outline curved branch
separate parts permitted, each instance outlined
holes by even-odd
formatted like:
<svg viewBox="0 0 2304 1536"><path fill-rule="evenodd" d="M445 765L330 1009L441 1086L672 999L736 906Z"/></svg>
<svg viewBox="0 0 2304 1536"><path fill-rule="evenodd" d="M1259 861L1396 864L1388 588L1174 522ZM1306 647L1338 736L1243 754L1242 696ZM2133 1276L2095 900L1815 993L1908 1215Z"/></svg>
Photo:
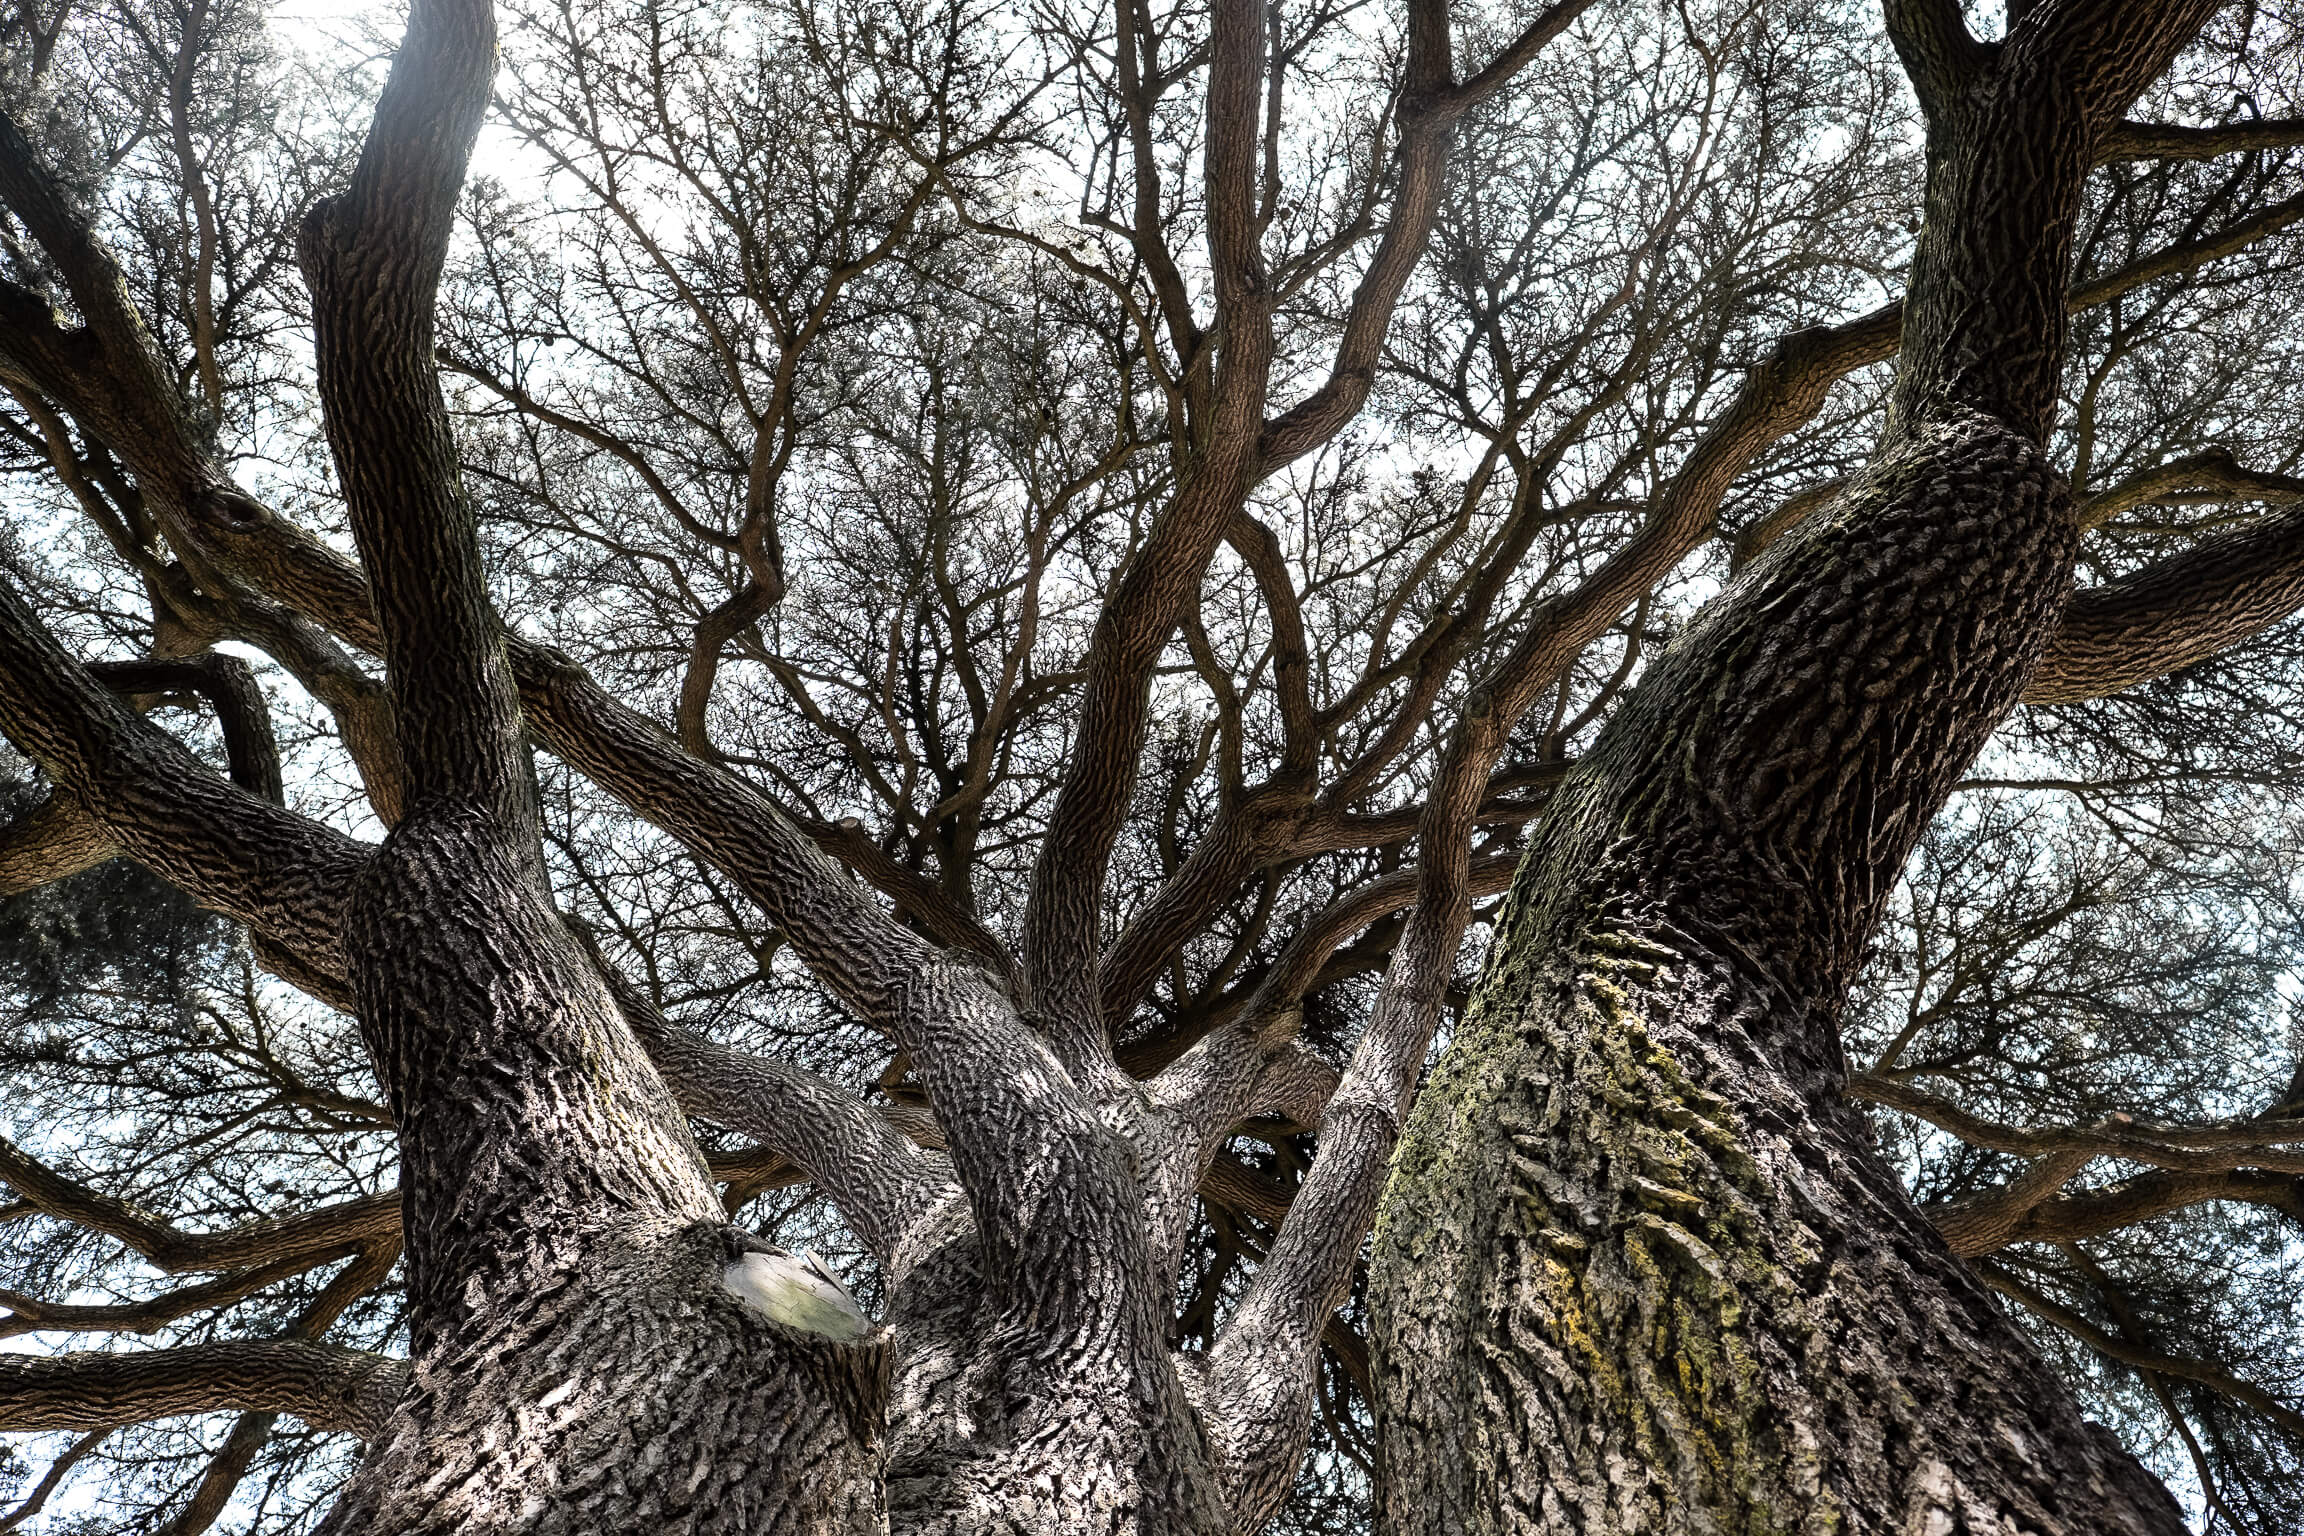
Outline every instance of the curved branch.
<svg viewBox="0 0 2304 1536"><path fill-rule="evenodd" d="M65 653L9 585L0 581L0 728L129 855L215 909L237 918L326 973L342 975L342 899L352 877L369 855L361 845L218 777L175 739L136 713Z"/></svg>
<svg viewBox="0 0 2304 1536"><path fill-rule="evenodd" d="M130 695L192 687L208 698L216 710L226 741L230 777L234 783L279 805L284 799L278 754L264 700L245 661L210 653L196 657L93 664L87 670L118 692ZM0 829L0 898L56 881L108 861L120 853L120 843L68 794L53 794Z"/></svg>
<svg viewBox="0 0 2304 1536"><path fill-rule="evenodd" d="M56 266L85 322L84 329L66 332L46 300L10 283L0 286L0 354L43 392L68 405L81 422L112 442L133 442L170 483L191 485L208 478L199 440L177 394L174 378L131 300L125 274L46 169L12 115L0 109L0 197Z"/></svg>
<svg viewBox="0 0 2304 1536"><path fill-rule="evenodd" d="M2304 218L2304 193L2273 204L2220 230L2163 249L2095 279L2075 286L2068 295L2068 307L2075 310L2091 307L2161 278L2185 274L2239 252L2258 241L2285 230Z"/></svg>
<svg viewBox="0 0 2304 1536"><path fill-rule="evenodd" d="M2046 1321L2070 1333L2104 1357L2142 1371L2194 1381L2263 1413L2292 1435L2304 1435L2304 1414L2263 1389L2210 1363L2161 1353L2120 1339L2085 1318L2043 1296L1996 1266L1980 1266L1976 1272L1983 1283Z"/></svg>
<svg viewBox="0 0 2304 1536"><path fill-rule="evenodd" d="M90 674L122 695L158 694L188 689L205 697L215 712L225 740L230 781L278 806L286 803L280 761L266 701L247 662L211 651L197 656L94 663L87 668Z"/></svg>
<svg viewBox="0 0 2304 1536"><path fill-rule="evenodd" d="M1965 1248L1947 1232L1947 1241L1964 1257L1981 1256L2018 1242L2071 1242L2130 1227L2177 1210L2212 1202L2238 1202L2280 1211L2304 1227L2304 1177L2247 1170L2200 1173L2149 1172L2094 1189L2059 1194L2032 1206L1989 1246L1973 1242ZM1941 1232L1947 1230L1936 1211L1929 1212Z"/></svg>
<svg viewBox="0 0 2304 1536"><path fill-rule="evenodd" d="M292 1215L255 1222L216 1233L189 1234L131 1202L94 1190L52 1170L6 1139L0 1137L0 1180L42 1213L119 1239L163 1272L232 1270L297 1260L317 1264L350 1248L382 1242L396 1235L400 1216L398 1194L371 1195Z"/></svg>
<svg viewBox="0 0 2304 1536"><path fill-rule="evenodd" d="M911 1226L958 1190L944 1169L885 1119L833 1081L784 1061L737 1052L671 1025L637 989L603 966L617 1000L666 1082L689 1114L753 1136L821 1188L860 1239L883 1263L890 1262Z"/></svg>
<svg viewBox="0 0 2304 1536"><path fill-rule="evenodd" d="M1867 1073L1850 1077L1843 1090L1847 1097L1905 1111L1979 1148L2030 1157L2073 1152L2124 1159L2177 1172L2212 1173L2247 1167L2304 1174L2304 1150L2282 1150L2304 1144L2304 1117L2267 1117L2197 1125L2162 1124L2117 1114L2094 1126L2022 1128L1991 1121L1966 1111L1953 1102L1894 1080Z"/></svg>

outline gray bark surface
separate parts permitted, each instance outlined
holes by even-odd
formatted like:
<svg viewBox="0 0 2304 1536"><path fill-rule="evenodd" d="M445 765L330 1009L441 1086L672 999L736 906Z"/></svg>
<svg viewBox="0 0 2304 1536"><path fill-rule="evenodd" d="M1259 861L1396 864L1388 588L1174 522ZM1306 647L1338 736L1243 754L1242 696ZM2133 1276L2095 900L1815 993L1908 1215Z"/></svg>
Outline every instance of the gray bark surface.
<svg viewBox="0 0 2304 1536"><path fill-rule="evenodd" d="M2209 7L2068 3L2033 8L1997 46L1970 39L1954 5L1890 4L1889 23L1929 119L1930 179L1888 432L1869 470L1752 564L1657 661L1538 825L1468 1019L1415 1108L1377 1229L1375 1346L1389 1531L2181 1531L2171 1497L2079 1409L1875 1157L1861 1113L1843 1102L1838 1018L1863 951L1920 832L2038 668L2070 594L2079 530L2070 496L2043 449L2062 357L2073 217L2097 140L2204 19Z"/></svg>
<svg viewBox="0 0 2304 1536"><path fill-rule="evenodd" d="M1340 899L1231 1011L1122 1048L1111 1035L1253 871L1346 835L1398 742L1324 788L1304 626L1279 538L1247 509L1258 481L1331 440L1367 400L1391 316L1437 216L1454 126L1585 10L1565 0L1461 79L1446 5L1410 0L1392 201L1323 384L1274 411L1275 298L1256 191L1270 17L1221 4L1208 40L1207 224L1217 324L1201 331L1176 270L1153 275L1188 374L1176 483L1102 608L1083 662L1077 728L1011 958L971 909L854 834L791 814L712 751L702 725L720 645L778 601L783 565L760 451L742 537L751 582L701 629L675 736L495 613L439 383L433 300L495 60L488 0L418 0L354 177L304 225L322 407L360 558L352 562L232 486L105 254L0 114L0 196L64 275L85 326L0 290L0 359L119 457L198 582L336 712L389 836L372 848L290 813L244 663L80 667L0 583L0 724L57 786L49 805L0 833L0 893L125 854L249 927L269 967L356 1014L399 1138L402 1194L194 1238L0 1144L0 1175L25 1206L119 1238L160 1268L232 1270L203 1301L320 1254L381 1274L404 1244L412 1337L406 1370L301 1337L0 1367L0 1428L100 1429L165 1412L243 1413L191 1518L211 1519L280 1413L361 1435L369 1451L324 1529L349 1533L626 1531L1195 1536L1260 1529L1287 1496L1315 1413L1320 1352L1380 1204L1375 1296L1393 1531L2175 1531L2175 1505L2078 1411L1956 1256L2098 1218L2038 1201L1932 1216L1913 1209L1844 1097L1838 1014L1913 841L2017 699L2084 697L2205 656L2304 600L2304 526L2292 510L2072 601L2079 520L2043 449L2069 311L2147 277L2069 286L2072 217L2087 168L2159 141L2119 117L2208 7L2076 0L2033 6L2003 45L1978 44L1948 2L1890 0L1890 18L1932 123L1928 217L1907 302L1779 341L1591 579L1541 601L1467 699L1414 825L1418 857ZM827 1079L675 1030L555 909L539 843L532 740L724 874L837 1000L898 1053L921 1093L886 1115ZM1510 837L1474 844L1520 720L1618 616L1711 537L1729 489L1847 375L1903 350L1892 428L1866 474L1778 520L1730 590L1662 657L1552 801L1518 876L1482 994L1402 1132L1475 903L1502 888ZM1154 679L1228 541L1271 609L1284 761L1228 802L1169 883L1106 945L1111 856L1138 794ZM860 1338L778 1322L726 1283L753 1238L727 1224L687 1116L747 1133L767 1166L813 1181L887 1272L887 1315ZM1226 1189L1279 1232L1208 1352L1179 1357L1167 1340L1195 1197ZM1295 1043L1307 994L1349 936L1400 915L1371 1025L1343 1073ZM1423 727L1538 536L1526 517L1403 671L1402 738ZM1269 1113L1320 1129L1320 1154L1291 1201L1221 1151L1236 1126ZM139 700L198 686L226 726L230 782L142 717ZM2182 1202L2206 1186L2138 1184L2129 1206ZM382 658L380 687L338 645Z"/></svg>

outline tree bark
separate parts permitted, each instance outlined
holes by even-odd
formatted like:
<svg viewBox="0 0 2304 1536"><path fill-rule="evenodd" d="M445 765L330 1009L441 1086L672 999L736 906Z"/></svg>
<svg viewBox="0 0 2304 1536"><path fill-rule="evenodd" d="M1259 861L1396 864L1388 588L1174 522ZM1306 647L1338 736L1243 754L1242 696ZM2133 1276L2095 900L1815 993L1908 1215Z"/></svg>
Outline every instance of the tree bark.
<svg viewBox="0 0 2304 1536"><path fill-rule="evenodd" d="M1917 831L2018 691L2038 652L2076 544L2067 498L2036 446L1979 418L1925 434L1882 462L1825 520L1766 557L1661 663L1575 783L1524 866L1479 1000L1413 1116L1378 1233L1377 1334L1392 1530L1998 1529L2179 1530L2177 1508L2070 1400L1905 1196L1836 1089L1845 1072L1835 1026L1849 975Z"/></svg>
<svg viewBox="0 0 2304 1536"><path fill-rule="evenodd" d="M1996 48L1968 40L1954 5L1892 0L1889 19L1930 119L1930 186L1890 427L1870 469L1744 572L1656 664L1547 812L1524 862L1474 1005L1411 1117L1377 1232L1372 1304L1389 1532L2182 1531L2178 1507L2075 1403L1908 1199L1841 1090L1840 1013L1866 944L1919 833L2027 685L2069 596L2079 533L2069 494L2043 449L2060 364L2072 218L2095 141L2200 23L2202 6L2039 6Z"/></svg>

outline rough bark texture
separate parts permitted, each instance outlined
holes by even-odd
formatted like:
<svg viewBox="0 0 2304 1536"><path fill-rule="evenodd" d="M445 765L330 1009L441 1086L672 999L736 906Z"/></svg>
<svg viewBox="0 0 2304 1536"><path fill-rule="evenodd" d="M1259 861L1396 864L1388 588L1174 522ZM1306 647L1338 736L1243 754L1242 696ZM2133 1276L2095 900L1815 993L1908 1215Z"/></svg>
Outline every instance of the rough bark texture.
<svg viewBox="0 0 2304 1536"><path fill-rule="evenodd" d="M432 309L455 199L494 68L494 18L488 0L419 0L349 188L305 219L300 255L313 296L319 384L331 445L370 584L407 788L401 819L350 885L342 945L364 1037L399 1130L411 1335L411 1384L325 1527L333 1532L874 1530L885 1341L842 1342L768 1322L723 1283L743 1239L726 1228L686 1121L623 1018L602 975L553 909L542 863L517 690L487 588L433 362Z"/></svg>
<svg viewBox="0 0 2304 1536"><path fill-rule="evenodd" d="M1164 1295L1151 1282L1150 1241L1125 1116L1101 1117L1044 1044L1018 1027L1008 1002L977 964L951 960L924 969L901 999L917 1064L948 1132L972 1224L956 1203L915 1226L897 1253L890 1321L900 1342L890 1405L889 1495L894 1529L940 1535L1017 1530L1216 1532L1228 1529L1206 1443L1162 1334Z"/></svg>
<svg viewBox="0 0 2304 1536"><path fill-rule="evenodd" d="M0 721L59 793L0 837L0 891L124 852L248 925L281 975L356 1010L400 1136L405 1195L194 1238L0 1144L0 1176L28 1206L121 1238L164 1270L247 1268L179 1295L217 1304L320 1261L407 1253L413 1359L406 1374L292 1340L0 1371L9 1424L97 1428L162 1411L243 1410L218 1467L236 1478L280 1411L362 1433L372 1450L328 1524L335 1533L582 1530L1214 1533L1260 1527L1284 1497L1305 1443L1317 1371L1476 899L1499 889L1505 854L1471 839L1516 780L1498 766L1530 701L1708 536L1728 488L1856 368L1907 350L1890 447L1850 490L1765 524L1774 543L1657 669L1561 799L1521 877L1499 963L1408 1141L1383 1241L1394 1525L1404 1529L2168 1529L2168 1501L2061 1398L1937 1234L1970 1251L2103 1218L2045 1184L1931 1223L1906 1203L1840 1098L1839 999L1905 854L1968 757L2027 685L2094 691L2206 654L2304 595L2293 512L2065 609L2077 527L2041 451L2066 311L2223 249L2207 236L2150 266L2067 289L2071 210L2086 167L2151 137L2115 119L2202 7L2037 7L2004 48L1976 44L1947 3L1889 7L1934 125L1930 213L1910 302L1780 341L1659 491L1644 527L1580 584L1539 604L1459 721L1425 811L1371 819L1353 809L1425 721L1536 537L1533 496L1458 608L1402 654L1402 706L1379 742L1323 790L1303 622L1277 540L1243 506L1257 480L1333 437L1368 397L1390 316L1433 223L1454 123L1585 10L1564 0L1461 82L1445 4L1410 0L1392 203L1324 385L1273 415L1276 306L1255 190L1270 12L1224 0L1210 18L1206 204L1217 321L1205 332L1155 235L1144 248L1182 372L1177 490L1116 580L1082 669L1082 711L1014 959L954 890L934 891L862 832L798 820L711 751L702 714L721 644L782 590L765 448L756 450L743 544L753 583L700 625L676 739L553 650L501 632L436 379L432 299L493 60L487 0L418 0L355 176L304 227L322 405L360 560L355 564L232 488L105 254L0 115L0 194L71 285L85 329L0 288L0 361L125 463L222 637L257 638L337 713L390 838L371 849L287 813L232 676L217 681L236 789L117 698L175 685L167 662L92 676L0 585ZM838 1084L674 1031L555 912L538 851L531 738L727 875L833 994L898 1050L935 1108L914 1144ZM1272 617L1286 748L1100 957L1111 852L1134 798L1154 675L1224 539L1238 548ZM889 1271L887 1328L851 1342L773 1322L724 1283L747 1238L726 1226L683 1111L758 1137L762 1166L813 1181ZM1340 898L1251 992L1118 1060L1108 1033L1256 868L1369 836L1378 819L1418 828L1419 860ZM1227 1172L1281 1235L1212 1350L1179 1360L1166 1342L1192 1200ZM1306 993L1353 932L1407 909L1374 1020L1345 1075L1288 1046ZM1320 1157L1290 1206L1218 1152L1243 1117L1269 1111L1323 1127ZM2122 1192L2133 1207L2202 1197L2198 1182ZM2061 616L2063 669L2034 669ZM2140 665L2117 660L2139 628L2157 637ZM381 689L337 645L383 657Z"/></svg>
<svg viewBox="0 0 2304 1536"><path fill-rule="evenodd" d="M1767 555L1658 665L1525 864L1481 999L1414 1117L1377 1240L1386 1290L1375 1344L1397 1379L1385 1423L1393 1530L1998 1529L2179 1530L2174 1503L2087 1424L1873 1155L1861 1115L1838 1104L1837 1010L1864 939L1924 819L2023 685L2074 552L2069 502L2037 446L1978 417L1919 434L1824 519Z"/></svg>
<svg viewBox="0 0 2304 1536"><path fill-rule="evenodd" d="M720 1282L731 1255L726 1230L708 1222L680 1229L637 1220L562 1232L558 1248L501 1277L506 1285L444 1345L418 1358L409 1390L324 1528L350 1532L592 1532L605 1531L853 1533L886 1529L879 1501L877 1428L886 1356L884 1340L845 1345L779 1326L740 1303Z"/></svg>
<svg viewBox="0 0 2304 1536"><path fill-rule="evenodd" d="M1415 1110L1377 1234L1375 1317L1390 1531L2180 1531L2174 1502L2079 1411L1872 1153L1862 1115L1842 1102L1838 1016L1867 939L1926 822L2027 684L2066 604L2079 537L2070 497L2042 449L2061 360L2072 217L2097 138L2203 18L2204 8L2075 4L2037 8L1993 49L1970 40L1953 5L1891 4L1890 23L1930 119L1930 186L1891 425L1869 471L1751 566L1660 659L1548 812L1522 868L1475 1007Z"/></svg>

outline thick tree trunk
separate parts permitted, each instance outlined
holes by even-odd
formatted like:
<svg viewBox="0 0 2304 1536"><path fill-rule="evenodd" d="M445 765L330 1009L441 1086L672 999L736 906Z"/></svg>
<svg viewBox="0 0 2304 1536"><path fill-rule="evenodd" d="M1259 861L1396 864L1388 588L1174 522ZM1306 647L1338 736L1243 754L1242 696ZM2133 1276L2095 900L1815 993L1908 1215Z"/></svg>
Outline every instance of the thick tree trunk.
<svg viewBox="0 0 2304 1536"><path fill-rule="evenodd" d="M709 1223L685 1227L639 1222L566 1233L565 1260L512 1271L484 1309L466 1316L454 1337L415 1362L411 1385L323 1529L332 1533L534 1533L668 1532L688 1536L776 1531L805 1536L857 1536L886 1530L879 1473L887 1346L882 1338L850 1344L778 1325L738 1300L720 1282L730 1257L727 1231Z"/></svg>
<svg viewBox="0 0 2304 1536"><path fill-rule="evenodd" d="M1087 1536L1218 1536L1233 1529L1217 1494L1205 1437L1163 1341L1151 1330L1114 1329L1101 1338L1075 1337L1063 1354L1052 1353L1028 1316L1001 1305L979 1275L979 1243L964 1211L956 1206L914 1237L921 1260L897 1291L892 1318L896 1352L887 1435L890 1529L897 1536L1003 1536L1016 1532L1083 1533ZM1131 1309L1109 1284L1111 1255L1082 1247L1070 1263L1072 1281L1107 1290L1116 1315Z"/></svg>
<svg viewBox="0 0 2304 1536"><path fill-rule="evenodd" d="M1390 1531L2179 1531L2170 1497L2093 1425L1912 1206L1836 1090L1845 1075L1836 1024L1850 974L1916 834L2022 687L2062 599L2077 541L2068 496L2033 441L1971 414L1908 436L1828 515L1762 559L1669 652L1569 788L1522 869L1490 970L1464 1029L1414 1113L1377 1239L1376 1314Z"/></svg>
<svg viewBox="0 0 2304 1536"><path fill-rule="evenodd" d="M1917 836L2022 691L2068 598L2079 533L2068 493L2044 451L2060 368L2073 224L2097 140L2206 19L2207 1L2063 0L2028 8L1999 45L1976 43L1944 0L1887 0L1888 21L1929 120L1930 179L1889 426L1874 464L1836 502L1758 560L1664 653L1549 810L1519 874L1484 985L1403 1138L1378 1232L1372 1297L1390 1531L2180 1532L2178 1508L2074 1403L1910 1203L1847 1104L1838 1023L1848 986Z"/></svg>
<svg viewBox="0 0 2304 1536"><path fill-rule="evenodd" d="M340 1533L623 1531L855 1533L882 1529L878 1484L886 1341L838 1339L773 1321L726 1285L743 1236L725 1226L689 1130L597 975L534 885L513 841L489 818L427 807L404 821L355 885L346 941L363 1030L399 1123L412 1340L410 1384L325 1528Z"/></svg>

